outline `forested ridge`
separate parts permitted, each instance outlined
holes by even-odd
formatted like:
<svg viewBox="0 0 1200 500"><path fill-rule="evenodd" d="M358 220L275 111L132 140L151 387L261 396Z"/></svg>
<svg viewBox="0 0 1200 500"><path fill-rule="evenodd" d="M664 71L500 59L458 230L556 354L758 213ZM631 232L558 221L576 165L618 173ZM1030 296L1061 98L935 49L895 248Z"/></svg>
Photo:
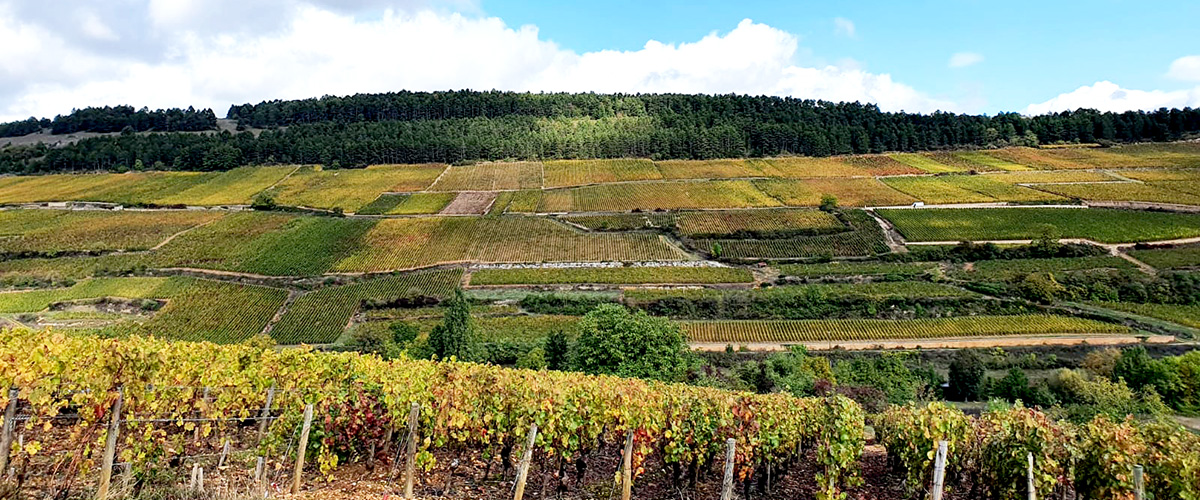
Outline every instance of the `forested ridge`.
<svg viewBox="0 0 1200 500"><path fill-rule="evenodd" d="M48 129L51 134L69 134L79 132L90 132L101 133L118 132L128 128L133 131L140 132L153 130L162 132L214 130L218 121L212 109L197 110L191 107L186 109L170 108L151 111L147 108L138 109L125 105L118 106L90 107L73 111L69 114L57 116L53 119L32 117L26 120L4 123L0 123L0 137L12 137L26 135Z"/></svg>
<svg viewBox="0 0 1200 500"><path fill-rule="evenodd" d="M282 163L317 163L341 168L381 163L457 162L474 160L641 157L657 159L697 159L798 154L811 156L1027 145L1067 142L1099 143L1179 140L1200 131L1200 111L1188 108L1116 113L1083 110L1027 117L1012 112L989 116L937 112L930 114L884 112L872 104L830 102L766 96L654 94L589 94L452 91L448 92L403 92L233 105L227 117L238 122L239 133L191 134L158 133L95 137L57 148L42 145L7 148L0 152L0 173L18 173L137 168L192 170L224 170L243 164ZM62 130L161 131L165 128L148 119L110 120L89 120L85 109L63 119ZM266 129L255 136L245 128Z"/></svg>

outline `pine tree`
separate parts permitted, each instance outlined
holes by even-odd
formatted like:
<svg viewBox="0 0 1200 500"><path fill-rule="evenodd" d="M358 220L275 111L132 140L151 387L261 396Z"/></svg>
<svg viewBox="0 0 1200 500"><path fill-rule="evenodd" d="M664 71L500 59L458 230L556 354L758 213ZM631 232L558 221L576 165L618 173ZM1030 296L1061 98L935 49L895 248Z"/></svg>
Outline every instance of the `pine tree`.
<svg viewBox="0 0 1200 500"><path fill-rule="evenodd" d="M463 292L459 288L449 303L443 318L442 324L435 326L431 332L429 338L430 347L438 359L448 359L453 357L460 361L470 361L473 357L474 343L469 304Z"/></svg>

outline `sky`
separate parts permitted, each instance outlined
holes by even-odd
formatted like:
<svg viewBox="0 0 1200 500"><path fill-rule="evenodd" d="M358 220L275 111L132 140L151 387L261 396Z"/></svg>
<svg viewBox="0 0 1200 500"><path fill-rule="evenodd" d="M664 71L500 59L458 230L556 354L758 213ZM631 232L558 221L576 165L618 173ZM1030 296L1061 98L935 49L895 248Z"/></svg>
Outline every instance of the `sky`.
<svg viewBox="0 0 1200 500"><path fill-rule="evenodd" d="M522 91L734 93L876 103L885 111L1037 114L1086 107L1109 111L1200 106L1200 2L1193 0L990 1L982 0L839 1L757 0L609 0L589 2L525 0L0 0L0 121L53 116L86 106L128 104L137 107L211 107L221 117L231 104L398 90L492 89Z"/></svg>

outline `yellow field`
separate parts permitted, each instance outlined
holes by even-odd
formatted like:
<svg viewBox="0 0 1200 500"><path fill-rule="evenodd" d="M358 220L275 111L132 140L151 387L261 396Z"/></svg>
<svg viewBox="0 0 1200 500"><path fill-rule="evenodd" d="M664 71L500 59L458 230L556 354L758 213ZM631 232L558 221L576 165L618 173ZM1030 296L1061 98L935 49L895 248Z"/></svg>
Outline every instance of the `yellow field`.
<svg viewBox="0 0 1200 500"><path fill-rule="evenodd" d="M505 163L483 163L467 166L453 166L448 168L429 190L435 191L493 191L504 190L537 189L542 188L542 164L538 162L507 162Z"/></svg>
<svg viewBox="0 0 1200 500"><path fill-rule="evenodd" d="M1200 205L1200 194L1189 194L1177 189L1184 186L1177 186L1171 190L1171 182L1165 182L1161 185L1146 183L1120 183L1047 185L1039 186L1038 189L1068 197L1086 200L1105 201L1137 201L1196 205Z"/></svg>
<svg viewBox="0 0 1200 500"><path fill-rule="evenodd" d="M602 185L544 191L537 212L594 211L614 211L698 208L746 208L780 206L779 202L760 191L750 181L740 180L710 181L652 182Z"/></svg>
<svg viewBox="0 0 1200 500"><path fill-rule="evenodd" d="M1200 143L1193 142L1185 143L1153 143L1119 146L1112 149L1115 153L1134 157L1153 162L1157 165L1164 166L1187 167L1200 167Z"/></svg>
<svg viewBox="0 0 1200 500"><path fill-rule="evenodd" d="M755 180L755 185L768 194L789 206L820 206L822 195L831 194L837 198L839 206L880 206L907 205L917 200L884 184L874 178L855 178L851 179L806 179L802 180L780 179Z"/></svg>
<svg viewBox="0 0 1200 500"><path fill-rule="evenodd" d="M658 235L589 233L578 231L564 224L543 218L509 216L488 218L472 217L440 217L393 219L380 220L363 238L360 249L337 264L334 270L350 272L366 272L421 267L450 262L548 262L684 260L686 256Z"/></svg>
<svg viewBox="0 0 1200 500"><path fill-rule="evenodd" d="M903 154L893 154L888 156L899 162L929 173L946 173L965 172L967 169L960 167L939 163L926 154L907 153Z"/></svg>
<svg viewBox="0 0 1200 500"><path fill-rule="evenodd" d="M663 177L669 179L739 178L769 176L772 166L768 163L762 160L726 159L716 160L668 160L655 162Z"/></svg>
<svg viewBox="0 0 1200 500"><path fill-rule="evenodd" d="M254 195L272 186L300 167L294 166L280 166L278 167L242 167L225 172L208 181L171 195L156 199L154 203L161 205L173 205L177 204L211 206L216 205L250 204Z"/></svg>
<svg viewBox="0 0 1200 500"><path fill-rule="evenodd" d="M1158 169L1154 170L1132 170L1116 171L1116 173L1128 178L1146 181L1200 181L1200 169Z"/></svg>
<svg viewBox="0 0 1200 500"><path fill-rule="evenodd" d="M1119 180L1114 177L1102 172L1071 170L1058 171L1041 170L1037 171L1009 172L985 175L987 179L1002 182L1008 184L1029 184L1075 182L1109 182Z"/></svg>
<svg viewBox="0 0 1200 500"><path fill-rule="evenodd" d="M1061 200L1061 197L1035 190L990 179L996 175L949 175L934 177L896 177L883 179L885 184L930 204L980 203L991 202L1041 201Z"/></svg>
<svg viewBox="0 0 1200 500"><path fill-rule="evenodd" d="M81 251L120 250L141 250L153 247L173 234L223 217L225 213L214 211L67 211L35 209L0 211L0 252L42 252L47 253Z"/></svg>
<svg viewBox="0 0 1200 500"><path fill-rule="evenodd" d="M986 169L990 169L1008 171L1020 171L1033 170L1028 166L995 157L978 151L966 151L953 154L958 158L984 166Z"/></svg>
<svg viewBox="0 0 1200 500"><path fill-rule="evenodd" d="M561 160L544 162L545 174L545 186L549 188L577 186L600 183L646 180L658 180L663 178L662 174L651 160L641 159L608 159L604 160Z"/></svg>
<svg viewBox="0 0 1200 500"><path fill-rule="evenodd" d="M218 177L217 173L179 172L132 172L119 174L63 174L6 178L4 183L0 184L0 204L10 204L55 201L90 201L129 204L149 203L158 198L186 190Z"/></svg>
<svg viewBox="0 0 1200 500"><path fill-rule="evenodd" d="M406 192L422 190L429 186L446 167L439 164L419 165L382 165L359 169L323 170L317 167L303 167L285 180L276 189L276 202L282 205L324 208L341 208L346 211L352 212L376 199L382 192Z"/></svg>

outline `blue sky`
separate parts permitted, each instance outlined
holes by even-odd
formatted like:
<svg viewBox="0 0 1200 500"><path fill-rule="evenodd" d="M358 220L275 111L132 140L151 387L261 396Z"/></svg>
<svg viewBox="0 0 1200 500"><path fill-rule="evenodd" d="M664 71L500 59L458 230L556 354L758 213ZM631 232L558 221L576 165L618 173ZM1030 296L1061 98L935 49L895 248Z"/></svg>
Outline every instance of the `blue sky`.
<svg viewBox="0 0 1200 500"><path fill-rule="evenodd" d="M123 104L152 107L212 107L220 116L234 103L401 90L494 89L521 91L735 93L877 103L883 110L1039 113L1086 107L1115 111L1200 105L1200 2L1176 0L1141 2L1121 0L1067 1L823 1L739 0L558 2L543 0L122 0L113 2L0 0L0 121L55 115L86 106Z"/></svg>
<svg viewBox="0 0 1200 500"><path fill-rule="evenodd" d="M482 10L513 25L536 24L544 37L576 51L640 49L648 39L671 43L692 42L713 31L727 32L745 17L798 35L803 52L797 56L800 64L822 65L852 58L870 72L891 74L894 78L929 93L977 105L982 112L1014 111L1104 79L1126 88L1178 90L1190 86L1164 76L1173 60L1200 52L1200 2L1099 0L1088 2L1060 1L820 1L632 1L579 2L484 0ZM948 59L959 51L981 54L983 61L964 68L948 68ZM847 19L854 25L854 37L837 30L836 18Z"/></svg>

